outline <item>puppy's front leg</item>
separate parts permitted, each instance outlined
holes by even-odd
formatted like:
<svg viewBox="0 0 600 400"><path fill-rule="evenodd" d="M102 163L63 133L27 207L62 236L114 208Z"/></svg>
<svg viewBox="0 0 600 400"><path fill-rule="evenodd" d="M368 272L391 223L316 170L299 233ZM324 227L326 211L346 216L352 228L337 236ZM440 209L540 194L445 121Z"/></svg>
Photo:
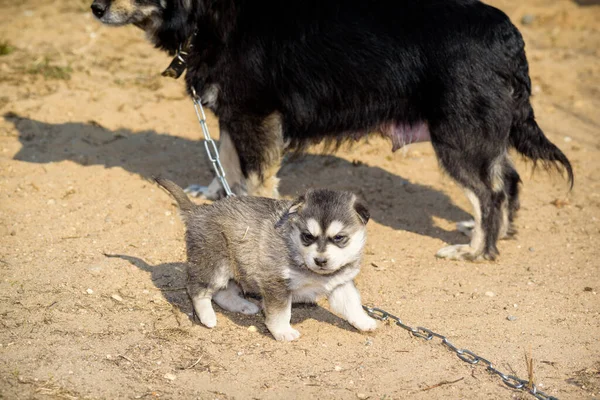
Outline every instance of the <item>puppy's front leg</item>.
<svg viewBox="0 0 600 400"><path fill-rule="evenodd" d="M277 341L292 341L300 337L300 333L290 326L291 314L292 296L282 297L273 296L272 294L263 295L264 303L264 308L266 320L265 322L267 327Z"/></svg>
<svg viewBox="0 0 600 400"><path fill-rule="evenodd" d="M360 295L352 280L346 283L337 287L328 295L328 299L331 309L335 312L339 314L358 330L365 331L371 331L377 328L376 320L368 316L362 307L361 302Z"/></svg>

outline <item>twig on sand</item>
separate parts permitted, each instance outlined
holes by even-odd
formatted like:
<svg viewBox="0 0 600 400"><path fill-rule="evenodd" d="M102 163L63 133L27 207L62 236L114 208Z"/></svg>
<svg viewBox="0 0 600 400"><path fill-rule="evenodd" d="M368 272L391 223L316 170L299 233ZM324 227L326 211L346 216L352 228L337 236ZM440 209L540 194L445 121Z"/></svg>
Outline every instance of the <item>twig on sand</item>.
<svg viewBox="0 0 600 400"><path fill-rule="evenodd" d="M202 357L198 358L199 359L194 362L194 363L187 367L182 368L184 369L190 369L194 367L201 361Z"/></svg>
<svg viewBox="0 0 600 400"><path fill-rule="evenodd" d="M463 380L465 378L463 377L453 381L443 381L434 385L422 389L422 391L427 391L437 387L449 384L453 384Z"/></svg>

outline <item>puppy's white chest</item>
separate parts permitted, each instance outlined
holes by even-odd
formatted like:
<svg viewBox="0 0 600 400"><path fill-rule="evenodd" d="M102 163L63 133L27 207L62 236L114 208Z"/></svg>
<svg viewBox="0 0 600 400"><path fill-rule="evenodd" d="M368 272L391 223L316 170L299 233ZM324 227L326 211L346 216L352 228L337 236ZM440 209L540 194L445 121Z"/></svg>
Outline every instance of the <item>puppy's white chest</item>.
<svg viewBox="0 0 600 400"><path fill-rule="evenodd" d="M353 279L359 273L357 268L356 270L344 271L344 273L333 276L325 276L314 274L301 272L293 270L289 270L289 287L292 293L293 302L314 302L317 298L328 294L336 287Z"/></svg>

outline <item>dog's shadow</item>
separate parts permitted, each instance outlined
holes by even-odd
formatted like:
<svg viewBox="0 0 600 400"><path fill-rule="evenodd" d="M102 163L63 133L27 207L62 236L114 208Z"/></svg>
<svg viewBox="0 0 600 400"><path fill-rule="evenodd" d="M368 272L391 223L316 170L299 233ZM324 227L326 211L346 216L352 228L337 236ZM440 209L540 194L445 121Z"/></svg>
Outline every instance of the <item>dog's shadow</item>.
<svg viewBox="0 0 600 400"><path fill-rule="evenodd" d="M132 132L126 129L111 131L94 122L50 124L8 113L3 116L16 127L22 147L15 156L16 160L37 163L49 163L69 160L84 165L103 165L107 168L119 167L146 178L159 175L171 179L183 187L193 183L208 184L214 175L201 140L191 140L153 131ZM308 154L299 158L285 161L279 173L281 180L280 191L283 196L295 196L308 187L324 187L354 191L367 201L372 220L397 230L404 230L431 237L453 244L466 239L456 231L446 231L434 225L434 217L456 222L471 219L470 215L455 205L445 194L430 187L414 183L381 168L356 162L352 163L336 156Z"/></svg>
<svg viewBox="0 0 600 400"><path fill-rule="evenodd" d="M153 284L159 289L166 300L189 318L193 324L201 325L193 310L192 304L185 288L186 282L186 263L182 262L165 263L157 265L150 265L142 259L134 256L118 254L105 254L109 258L117 258L127 261L141 270L150 273ZM316 304L293 304L291 324L295 325L310 319L330 324L345 330L358 333L351 325L326 309ZM217 315L218 320L224 316L239 326L247 327L255 326L259 332L265 336L271 336L264 324L264 318L261 311L255 315L246 315L225 310L221 308L213 302L213 306Z"/></svg>

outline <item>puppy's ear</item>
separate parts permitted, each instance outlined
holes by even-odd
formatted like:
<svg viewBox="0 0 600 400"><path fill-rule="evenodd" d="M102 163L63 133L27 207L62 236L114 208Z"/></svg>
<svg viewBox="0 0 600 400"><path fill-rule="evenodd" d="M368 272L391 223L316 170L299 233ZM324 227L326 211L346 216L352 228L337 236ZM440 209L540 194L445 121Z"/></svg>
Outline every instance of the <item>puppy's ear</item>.
<svg viewBox="0 0 600 400"><path fill-rule="evenodd" d="M305 203L305 198L304 196L300 196L294 201L288 209L282 216L278 222L275 225L276 228L281 226L283 225L300 210Z"/></svg>
<svg viewBox="0 0 600 400"><path fill-rule="evenodd" d="M370 214L368 209L367 209L366 205L359 200L356 200L354 204L354 208L363 224L366 225L370 218Z"/></svg>

